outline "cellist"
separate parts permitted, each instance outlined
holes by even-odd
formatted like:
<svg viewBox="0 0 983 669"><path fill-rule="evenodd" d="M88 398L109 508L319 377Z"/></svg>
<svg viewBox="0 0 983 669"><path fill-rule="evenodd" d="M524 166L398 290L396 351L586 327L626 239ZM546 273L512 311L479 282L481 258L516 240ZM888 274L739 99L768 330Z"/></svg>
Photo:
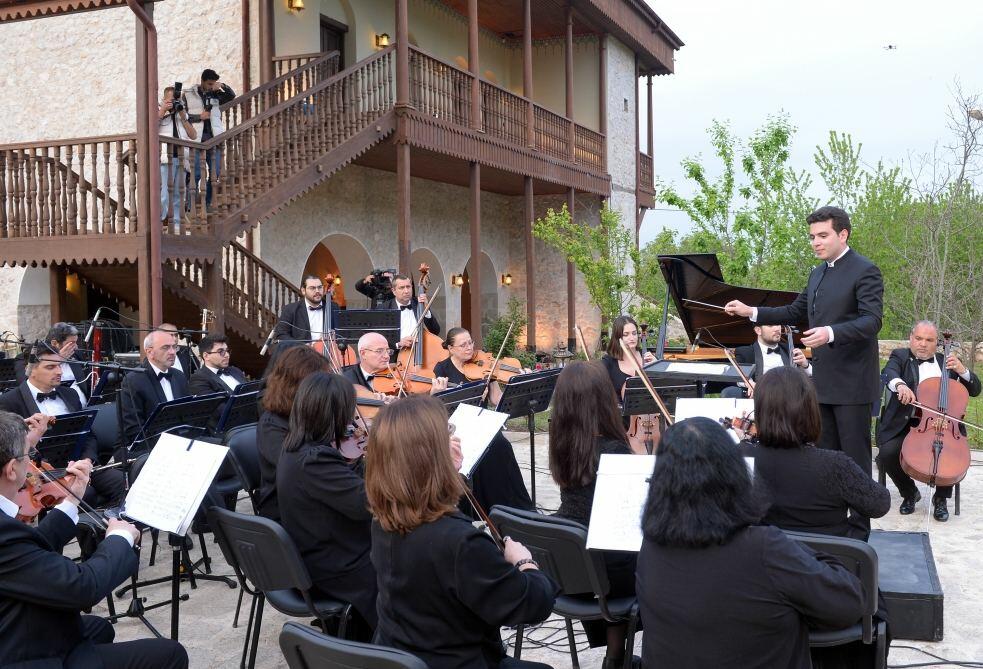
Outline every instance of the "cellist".
<svg viewBox="0 0 983 669"><path fill-rule="evenodd" d="M942 354L938 353L938 328L932 321L924 320L916 323L910 332L909 347L893 349L882 373L882 378L887 380L887 386L891 393L883 409L877 429L876 440L879 450L877 458L878 465L893 481L903 498L898 512L903 515L911 514L921 497L913 480L901 467L900 454L903 442L909 432L912 413L910 405L915 399L915 390L923 380L943 376L943 368L950 379L959 381L967 390L970 396L979 396L982 389L980 378L953 354L944 360ZM952 486L938 486L932 496L933 516L937 521L946 522L949 517L947 502L952 493ZM965 427L960 425L961 434L966 435Z"/></svg>

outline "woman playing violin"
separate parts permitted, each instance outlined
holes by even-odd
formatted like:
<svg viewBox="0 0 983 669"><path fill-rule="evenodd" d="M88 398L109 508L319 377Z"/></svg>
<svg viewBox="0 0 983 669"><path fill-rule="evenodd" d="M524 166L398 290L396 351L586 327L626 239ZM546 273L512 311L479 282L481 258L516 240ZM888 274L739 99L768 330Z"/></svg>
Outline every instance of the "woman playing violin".
<svg viewBox="0 0 983 669"><path fill-rule="evenodd" d="M472 361L475 355L475 345L470 333L466 328L458 327L449 330L442 346L449 352L449 357L434 366L433 371L437 377L446 377L449 384L458 384L470 382L464 371L465 365ZM489 388L489 398L492 404L497 404L503 393L498 383L492 382Z"/></svg>
<svg viewBox="0 0 983 669"><path fill-rule="evenodd" d="M651 352L639 350L639 330L637 322L631 316L623 315L616 318L612 327L612 334L606 354L601 358L613 385L620 398L623 393L626 381L636 375L634 367L629 360L625 359L619 341L624 341L629 350L635 353L636 358L641 365L649 364L655 360L654 356Z"/></svg>

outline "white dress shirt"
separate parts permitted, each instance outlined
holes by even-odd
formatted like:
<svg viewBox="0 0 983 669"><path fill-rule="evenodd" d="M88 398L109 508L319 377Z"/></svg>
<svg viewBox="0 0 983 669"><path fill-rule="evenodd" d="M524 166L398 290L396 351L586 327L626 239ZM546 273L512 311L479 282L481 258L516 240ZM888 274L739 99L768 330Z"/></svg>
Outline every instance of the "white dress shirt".
<svg viewBox="0 0 983 669"><path fill-rule="evenodd" d="M218 378L222 381L233 391L240 383L230 374L224 372L220 374L220 369L205 365L208 369L218 376Z"/></svg>
<svg viewBox="0 0 983 669"><path fill-rule="evenodd" d="M62 382L73 381L71 387L79 397L83 407L87 406L88 400L84 392L79 385L78 380L75 376L70 364L66 362L61 363Z"/></svg>
<svg viewBox="0 0 983 669"><path fill-rule="evenodd" d="M779 350L774 353L768 353L769 348L777 349L782 344L780 343L770 347L758 340L757 344L760 350L762 358L762 368L758 376L759 379L770 370L784 365L784 361Z"/></svg>
<svg viewBox="0 0 983 669"><path fill-rule="evenodd" d="M73 521L76 525L78 521L78 511L76 505L72 502L66 499L59 503L54 508L61 511ZM19 508L18 504L0 494L0 510L12 518L16 518ZM132 547L132 537L130 543Z"/></svg>
<svg viewBox="0 0 983 669"><path fill-rule="evenodd" d="M925 380L943 376L942 370L934 354L931 359L920 363L917 368L918 376L916 382L916 386ZM899 385L904 384L904 382L899 376L889 381L888 387L891 391L896 393ZM971 375L967 367L966 371L959 376L968 382L971 378Z"/></svg>
<svg viewBox="0 0 983 669"><path fill-rule="evenodd" d="M401 308L410 304L402 305L397 301L396 302L397 308L400 308L400 339L412 336L417 322L417 317L414 309L403 309Z"/></svg>
<svg viewBox="0 0 983 669"><path fill-rule="evenodd" d="M322 304L322 308L318 310L311 310L309 306L316 306L311 304L305 300L305 308L308 314L310 335L312 340L319 340L323 339L324 322L325 314L324 310L329 307L323 299Z"/></svg>
<svg viewBox="0 0 983 669"><path fill-rule="evenodd" d="M174 398L173 392L170 381L166 378L157 378L163 390L167 401L172 401ZM152 363L149 363L153 371L157 374L164 373L164 370L157 367Z"/></svg>
<svg viewBox="0 0 983 669"><path fill-rule="evenodd" d="M174 363L171 369L175 369L184 373L185 371L181 362L180 357L176 355Z"/></svg>
<svg viewBox="0 0 983 669"><path fill-rule="evenodd" d="M71 412L65 403L59 396L54 399L47 399L43 401L37 401L37 394L43 392L28 381L27 382L27 387L32 396L35 400L41 413L47 416L58 416Z"/></svg>

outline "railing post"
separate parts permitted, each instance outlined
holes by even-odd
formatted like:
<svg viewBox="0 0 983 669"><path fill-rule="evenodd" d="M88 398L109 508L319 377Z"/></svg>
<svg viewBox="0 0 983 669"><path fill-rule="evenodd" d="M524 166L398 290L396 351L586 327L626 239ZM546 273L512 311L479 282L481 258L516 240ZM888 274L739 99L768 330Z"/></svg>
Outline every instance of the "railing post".
<svg viewBox="0 0 983 669"><path fill-rule="evenodd" d="M205 265L205 279L211 310L215 317L212 332L224 333L225 326L225 283L223 273L223 257L227 250L223 248L218 253L213 261Z"/></svg>
<svg viewBox="0 0 983 669"><path fill-rule="evenodd" d="M531 176L524 176L524 200L525 210L524 233L526 264L526 309L527 313L526 340L527 351L536 351L536 305L535 250L533 230L535 218L533 180Z"/></svg>
<svg viewBox="0 0 983 669"><path fill-rule="evenodd" d="M536 148L536 135L533 93L532 46L531 0L524 0L523 47L523 95L527 99L526 124L527 145L532 148Z"/></svg>
<svg viewBox="0 0 983 669"><path fill-rule="evenodd" d="M408 0L396 0L396 50L397 54L396 67L396 107L409 107L409 52L408 29Z"/></svg>
<svg viewBox="0 0 983 669"><path fill-rule="evenodd" d="M469 32L468 39L468 65L471 76L470 88L471 102L471 116L470 123L472 128L480 130L482 126L481 112L479 54L478 0L469 0L468 7Z"/></svg>
<svg viewBox="0 0 983 669"><path fill-rule="evenodd" d="M568 121L568 156L571 162L575 162L575 145L576 141L575 134L574 112L573 69L573 10L572 5L568 3L566 10L565 64L566 100L566 114Z"/></svg>

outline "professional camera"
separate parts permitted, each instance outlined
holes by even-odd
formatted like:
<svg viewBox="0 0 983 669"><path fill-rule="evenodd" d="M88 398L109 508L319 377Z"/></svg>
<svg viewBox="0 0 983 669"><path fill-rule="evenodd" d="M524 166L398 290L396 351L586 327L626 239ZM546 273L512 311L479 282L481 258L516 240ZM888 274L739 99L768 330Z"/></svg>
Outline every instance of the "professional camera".
<svg viewBox="0 0 983 669"><path fill-rule="evenodd" d="M397 269L375 269L370 273L373 277L373 282L379 289L391 289L392 277L397 274ZM383 276L387 274L390 276Z"/></svg>
<svg viewBox="0 0 983 669"><path fill-rule="evenodd" d="M175 82L174 87L171 113L177 113L185 109L182 99L183 89L183 82Z"/></svg>

